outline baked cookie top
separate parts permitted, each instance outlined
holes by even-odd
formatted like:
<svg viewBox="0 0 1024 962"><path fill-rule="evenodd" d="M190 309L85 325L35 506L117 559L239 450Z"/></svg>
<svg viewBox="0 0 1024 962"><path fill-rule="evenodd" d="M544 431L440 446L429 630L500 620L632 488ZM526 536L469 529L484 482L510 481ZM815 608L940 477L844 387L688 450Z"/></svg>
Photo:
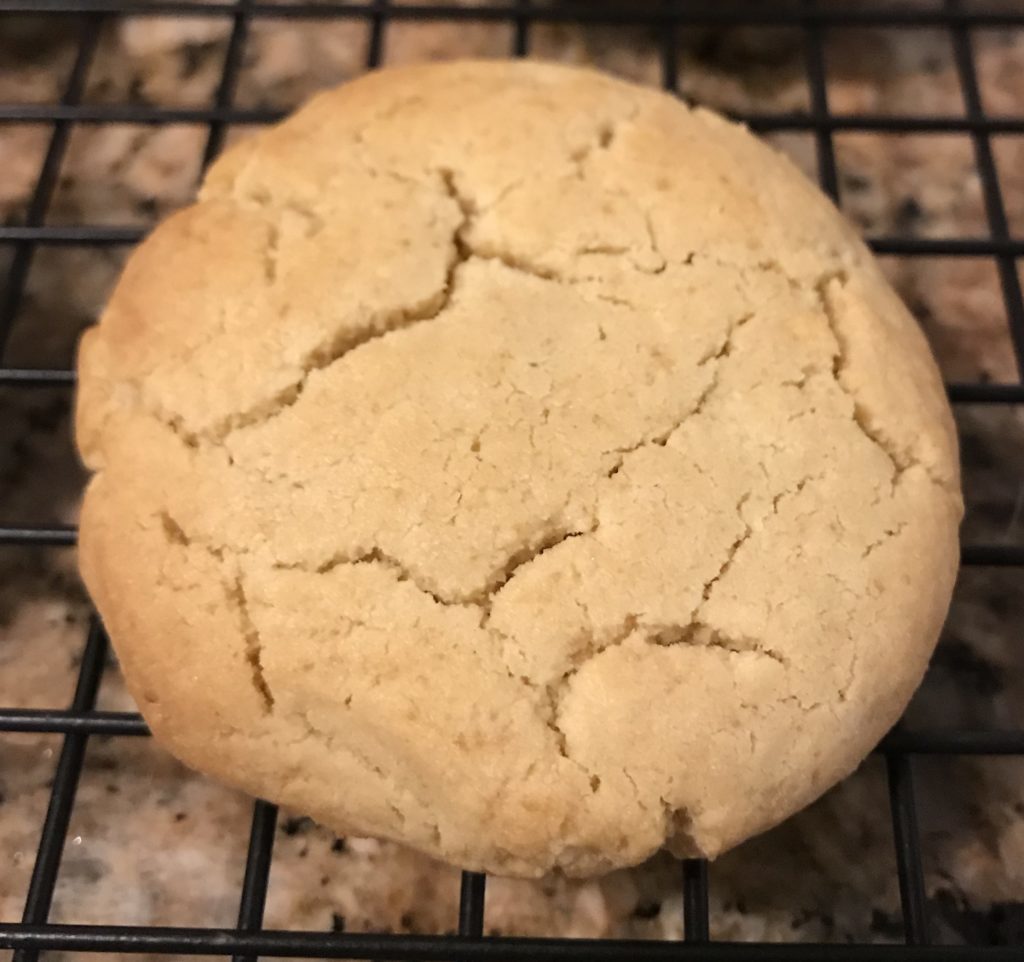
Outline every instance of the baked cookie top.
<svg viewBox="0 0 1024 962"><path fill-rule="evenodd" d="M788 161L736 125L664 95L588 71L533 63L461 63L382 71L317 96L288 120L237 145L211 168L196 204L167 219L133 254L101 320L82 341L76 436L92 477L81 516L81 566L141 709L161 742L190 765L350 833L393 838L465 867L531 876L556 868L581 876L640 861L667 842L676 852L712 856L793 813L850 771L897 718L922 674L944 617L956 569L960 497L955 434L940 380L923 336L868 252L833 207Z"/></svg>

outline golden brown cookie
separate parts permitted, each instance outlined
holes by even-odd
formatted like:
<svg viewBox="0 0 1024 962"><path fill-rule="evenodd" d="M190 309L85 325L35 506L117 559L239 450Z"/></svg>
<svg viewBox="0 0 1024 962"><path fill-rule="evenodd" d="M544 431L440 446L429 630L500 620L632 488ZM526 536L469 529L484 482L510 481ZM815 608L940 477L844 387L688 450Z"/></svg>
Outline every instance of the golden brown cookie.
<svg viewBox="0 0 1024 962"><path fill-rule="evenodd" d="M465 867L532 876L556 868L581 876L640 861L667 842L678 853L714 855L792 814L850 771L897 718L923 673L946 611L957 563L961 508L955 435L941 383L923 336L868 252L828 201L783 158L738 126L661 94L586 71L532 63L461 63L383 71L317 96L289 120L238 145L211 168L197 203L167 220L134 254L100 323L81 343L78 443L94 474L83 508L80 564L142 711L163 745L190 765L347 832L393 838Z"/></svg>

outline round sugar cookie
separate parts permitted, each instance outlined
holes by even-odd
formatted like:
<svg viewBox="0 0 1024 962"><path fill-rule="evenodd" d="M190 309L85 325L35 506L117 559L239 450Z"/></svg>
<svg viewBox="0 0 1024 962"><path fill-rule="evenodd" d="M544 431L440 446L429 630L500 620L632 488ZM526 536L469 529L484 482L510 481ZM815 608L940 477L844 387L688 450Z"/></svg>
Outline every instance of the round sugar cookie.
<svg viewBox="0 0 1024 962"><path fill-rule="evenodd" d="M162 745L197 770L310 815L338 832L394 839L463 867L531 877L554 869L583 876L638 862L666 844L678 854L713 856L794 813L852 770L898 717L923 674L947 608L957 564L961 507L955 433L939 375L920 331L864 246L826 198L785 159L736 124L667 96L589 71L535 63L465 62L382 71L318 95L289 119L236 145L211 168L195 204L167 219L133 254L101 320L81 342L76 437L92 476L81 518L81 567L142 712Z"/></svg>

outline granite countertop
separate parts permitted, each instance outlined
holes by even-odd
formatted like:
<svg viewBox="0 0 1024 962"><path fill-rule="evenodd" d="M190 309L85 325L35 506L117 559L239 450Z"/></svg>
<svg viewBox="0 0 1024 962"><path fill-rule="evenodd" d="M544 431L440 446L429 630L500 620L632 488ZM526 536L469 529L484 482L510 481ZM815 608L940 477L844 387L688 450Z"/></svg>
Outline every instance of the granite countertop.
<svg viewBox="0 0 1024 962"><path fill-rule="evenodd" d="M56 922L230 926L235 919L252 801L183 769L147 739L92 737L51 916ZM902 934L884 764L875 758L810 809L716 862L710 870L713 936L736 939L899 941ZM1024 941L1024 759L924 759L914 765L933 936L946 941ZM270 928L450 932L457 918L458 872L391 844L334 836L307 820L281 813L265 921ZM984 205L970 140L963 136L842 133L836 139L845 209L868 233L927 237L984 235ZM1011 570L973 569L963 573L942 645L909 714L912 725L999 727L1024 726L1024 593ZM191 198L206 128L184 124L168 126L85 125L74 128L49 221L58 224L148 224ZM0 554L0 705L60 707L70 699L89 614L71 550L1 549ZM679 865L661 855L640 867L591 882L490 880L487 892L487 932L540 935L679 937L682 923ZM948 380L1000 380L1017 378L995 266L989 259L907 258L885 266L924 326ZM89 102L205 105L215 91L230 26L229 19L137 19L109 25L88 80ZM954 114L963 110L949 39L939 31L850 29L829 38L830 103L835 111ZM783 30L688 31L678 39L679 86L687 96L721 108L775 112L801 110L809 104L799 35ZM73 521L84 478L70 448L67 392L5 392L0 445L0 519ZM121 248L44 247L37 252L7 358L10 364L66 366L79 330L94 319L126 254ZM279 20L253 24L236 101L243 106L292 107L311 91L359 72L368 31L365 23ZM1009 409L960 410L968 507L964 541L1020 543L1024 535L1024 420ZM3 736L0 740L0 919L16 920L20 913L60 741L57 736ZM0 102L55 102L73 57L73 38L49 25L0 20ZM537 56L596 64L648 83L660 81L659 40L645 29L556 25L534 28L531 51ZM463 55L500 56L511 47L510 29L502 25L409 23L389 26L384 47L387 63ZM42 125L0 125L0 217L13 224L23 215L50 132ZM1024 114L1024 32L978 33L975 44L988 110ZM1024 230L1024 137L996 138L1003 190L1015 230ZM809 134L780 134L770 138L811 171L815 148ZM113 662L100 689L101 708L133 709ZM2 277L11 251L0 251Z"/></svg>

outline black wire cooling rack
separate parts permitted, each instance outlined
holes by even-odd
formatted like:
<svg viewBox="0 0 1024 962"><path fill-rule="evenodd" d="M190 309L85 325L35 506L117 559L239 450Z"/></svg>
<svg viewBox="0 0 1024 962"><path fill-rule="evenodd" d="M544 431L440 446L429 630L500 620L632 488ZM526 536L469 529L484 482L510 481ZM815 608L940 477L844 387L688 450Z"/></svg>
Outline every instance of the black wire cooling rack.
<svg viewBox="0 0 1024 962"><path fill-rule="evenodd" d="M840 190L833 136L838 132L955 133L972 140L989 229L985 238L880 237L871 242L876 253L898 256L988 257L995 262L1018 368L1024 372L1024 305L1016 260L1024 255L1024 240L1012 237L993 155L992 136L1024 133L1024 103L1018 116L986 116L972 45L973 30L1024 28L1024 2L989 7L966 0L936 0L935 5L800 0L720 3L503 2L474 6L341 2L296 3L97 0L0 0L0 14L45 13L79 29L76 57L58 104L0 104L0 122L50 124L52 132L23 224L0 227L0 244L14 249L0 306L0 387L26 390L36 386L74 388L74 371L7 366L3 352L24 292L34 253L40 245L126 245L140 240L142 229L87 225L57 226L46 222L72 129L77 124L201 123L207 126L203 165L218 154L230 125L258 125L277 121L281 112L233 106L250 26L256 19L309 18L362 20L370 25L365 67L381 63L389 23L405 19L504 23L512 26L511 55L529 55L532 24L563 22L646 25L658 32L663 85L677 89L677 32L700 25L786 27L801 32L811 109L797 113L741 115L756 132L798 131L814 137L821 187L836 199ZM93 708L109 644L95 617L89 630L73 699L68 709L0 709L0 732L61 733L63 741L21 922L0 924L0 948L13 949L16 962L33 962L42 951L195 954L251 959L258 955L372 959L665 959L776 962L783 960L995 960L1024 958L1024 946L958 947L931 945L913 787L913 758L918 755L1024 755L1024 730L895 730L878 747L886 762L905 939L903 945L724 943L709 940L707 864L699 859L681 862L679 882L683 892L684 936L683 942L483 937L486 877L463 873L456 935L443 936L270 931L261 929L277 814L274 805L255 802L236 928L227 929L48 924L48 918L89 736L143 736L149 734L139 715ZM232 25L221 77L209 106L174 110L144 105L94 105L83 103L87 77L106 21L128 15L230 16ZM824 34L860 26L939 29L951 39L965 110L958 116L864 114L836 115L829 110ZM1023 384L954 383L947 386L954 405L1024 405ZM0 545L74 546L76 530L65 526L31 526L7 518L0 526ZM963 565L1024 568L1024 546L974 543L962 549Z"/></svg>

